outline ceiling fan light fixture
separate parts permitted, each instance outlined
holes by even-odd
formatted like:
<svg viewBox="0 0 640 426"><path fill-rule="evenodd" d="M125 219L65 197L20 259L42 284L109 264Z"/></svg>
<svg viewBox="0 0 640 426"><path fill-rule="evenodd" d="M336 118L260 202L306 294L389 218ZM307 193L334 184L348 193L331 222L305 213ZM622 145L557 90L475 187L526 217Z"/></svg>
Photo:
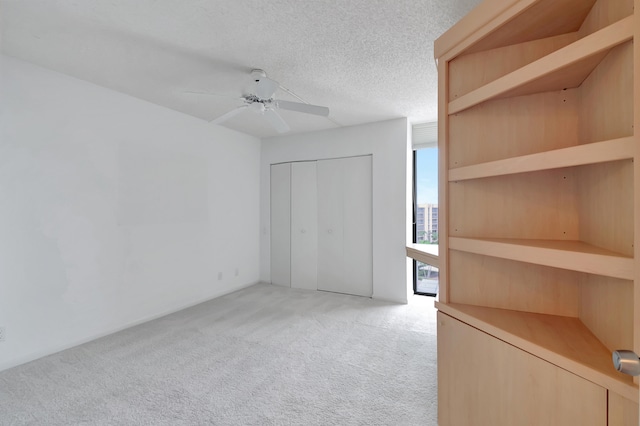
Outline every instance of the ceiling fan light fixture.
<svg viewBox="0 0 640 426"><path fill-rule="evenodd" d="M249 103L250 108L257 112L262 114L264 113L266 109L264 104L260 102L254 102L250 104Z"/></svg>

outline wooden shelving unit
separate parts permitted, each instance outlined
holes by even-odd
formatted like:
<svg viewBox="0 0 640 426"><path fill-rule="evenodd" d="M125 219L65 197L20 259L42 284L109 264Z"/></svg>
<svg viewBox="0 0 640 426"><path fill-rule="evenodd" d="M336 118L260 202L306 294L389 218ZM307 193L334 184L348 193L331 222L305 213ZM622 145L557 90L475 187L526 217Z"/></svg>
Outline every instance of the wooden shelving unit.
<svg viewBox="0 0 640 426"><path fill-rule="evenodd" d="M634 41L640 36L640 0L487 0L435 42L439 73L440 236L439 359L439 424L506 424L518 414L510 411L553 413L544 424L578 421L581 405L597 407L594 419L604 412L607 418L590 424L638 424L638 381L615 371L611 359L611 350L630 349L640 353L640 266L634 247L640 235L640 171L635 160L640 153L640 141L635 130L640 124L640 49ZM594 384L598 386L575 400L564 398L562 404L545 399L551 390L534 382L507 396L501 387L514 387L511 377L553 376L553 367L572 376L558 385L568 392ZM465 347L484 359L500 359L506 352L518 354L502 368L497 364L487 366L488 371L459 371L453 363L462 362L454 348ZM493 389L495 396L478 398L472 394L485 387Z"/></svg>

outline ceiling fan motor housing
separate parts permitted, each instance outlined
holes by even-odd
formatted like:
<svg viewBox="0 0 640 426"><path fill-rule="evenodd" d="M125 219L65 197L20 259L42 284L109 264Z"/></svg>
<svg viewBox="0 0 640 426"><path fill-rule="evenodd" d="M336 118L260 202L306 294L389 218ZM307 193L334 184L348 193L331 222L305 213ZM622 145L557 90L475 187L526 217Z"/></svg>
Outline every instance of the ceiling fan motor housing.
<svg viewBox="0 0 640 426"><path fill-rule="evenodd" d="M262 78L266 78L266 72L260 69L254 69L251 71L251 75L252 79L256 82L259 82Z"/></svg>

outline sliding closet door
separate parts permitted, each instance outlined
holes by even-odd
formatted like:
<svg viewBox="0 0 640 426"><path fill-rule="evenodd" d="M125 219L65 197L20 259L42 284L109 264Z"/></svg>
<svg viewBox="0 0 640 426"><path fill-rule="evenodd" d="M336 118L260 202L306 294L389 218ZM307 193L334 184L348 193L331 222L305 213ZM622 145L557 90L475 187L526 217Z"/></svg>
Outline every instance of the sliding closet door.
<svg viewBox="0 0 640 426"><path fill-rule="evenodd" d="M343 202L342 182L343 178L343 166L340 159L335 160L322 160L317 162L318 218L318 276L317 286L319 290L342 292L343 268L343 222L342 218Z"/></svg>
<svg viewBox="0 0 640 426"><path fill-rule="evenodd" d="M318 190L318 289L329 291L366 296L372 296L372 179L371 156L357 157L318 161L317 168Z"/></svg>
<svg viewBox="0 0 640 426"><path fill-rule="evenodd" d="M299 162L291 164L291 287L317 290L317 261L318 247L317 226L317 190L316 161L309 162Z"/></svg>
<svg viewBox="0 0 640 426"><path fill-rule="evenodd" d="M270 212L271 220L271 244L270 248L271 260L271 283L289 287L291 283L291 167L291 163L271 165L271 189L270 187L271 198L270 202L271 208Z"/></svg>
<svg viewBox="0 0 640 426"><path fill-rule="evenodd" d="M349 289L348 293L366 296L372 296L372 173L371 156L363 156L343 159L344 172L343 177L343 258L346 263L343 270L343 280L345 287Z"/></svg>

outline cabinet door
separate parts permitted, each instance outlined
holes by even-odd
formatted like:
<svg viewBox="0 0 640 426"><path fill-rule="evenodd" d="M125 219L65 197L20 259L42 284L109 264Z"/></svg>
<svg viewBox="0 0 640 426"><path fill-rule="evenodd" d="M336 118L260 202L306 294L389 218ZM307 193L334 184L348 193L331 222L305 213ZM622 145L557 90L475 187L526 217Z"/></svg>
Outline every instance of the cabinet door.
<svg viewBox="0 0 640 426"><path fill-rule="evenodd" d="M318 289L323 290L365 296L372 296L372 199L371 156L317 161L318 193Z"/></svg>
<svg viewBox="0 0 640 426"><path fill-rule="evenodd" d="M318 247L317 228L318 223L317 206L317 192L316 161L291 163L291 287L297 288L317 290L317 261Z"/></svg>
<svg viewBox="0 0 640 426"><path fill-rule="evenodd" d="M638 403L625 398L613 392L609 391L609 396L608 417L610 426L637 426L639 423L638 408Z"/></svg>
<svg viewBox="0 0 640 426"><path fill-rule="evenodd" d="M291 279L291 238L290 234L291 226L291 163L271 165L271 186L270 190L271 196L271 243L270 247L271 261L271 283L289 287L291 284L290 277Z"/></svg>
<svg viewBox="0 0 640 426"><path fill-rule="evenodd" d="M509 425L594 425L603 426L607 424L607 391L603 388L450 317L438 312L438 402L439 424L443 426L455 426L472 425L478 426Z"/></svg>

